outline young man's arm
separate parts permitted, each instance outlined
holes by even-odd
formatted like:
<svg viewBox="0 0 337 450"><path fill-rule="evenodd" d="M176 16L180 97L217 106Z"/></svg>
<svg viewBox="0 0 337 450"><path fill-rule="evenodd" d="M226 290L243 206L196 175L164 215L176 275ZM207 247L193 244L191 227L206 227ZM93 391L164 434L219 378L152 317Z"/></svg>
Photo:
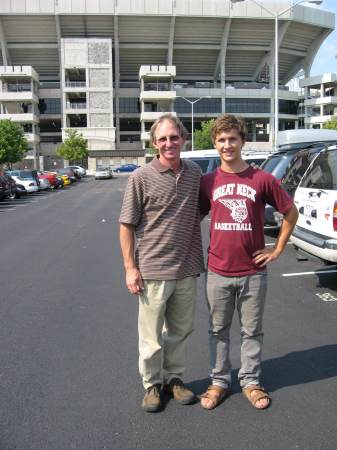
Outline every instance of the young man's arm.
<svg viewBox="0 0 337 450"><path fill-rule="evenodd" d="M143 281L140 272L136 266L134 253L135 247L135 227L132 225L121 223L120 226L120 243L123 257L126 276L126 284L128 289L130 293L134 294L139 295L143 289Z"/></svg>
<svg viewBox="0 0 337 450"><path fill-rule="evenodd" d="M265 248L257 251L253 253L254 259L254 263L262 267L273 261L277 259L283 251L288 241L297 221L298 217L298 213L297 208L293 205L292 207L284 216L280 231L274 247L273 249L269 249Z"/></svg>

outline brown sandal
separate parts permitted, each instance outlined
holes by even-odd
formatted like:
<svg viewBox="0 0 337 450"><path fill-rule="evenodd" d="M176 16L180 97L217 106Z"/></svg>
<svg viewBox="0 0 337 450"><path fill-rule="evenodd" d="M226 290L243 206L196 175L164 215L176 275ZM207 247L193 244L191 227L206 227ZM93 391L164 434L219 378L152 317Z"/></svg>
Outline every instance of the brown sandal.
<svg viewBox="0 0 337 450"><path fill-rule="evenodd" d="M271 399L266 390L262 387L258 385L251 385L247 387L242 389L242 391L244 395L253 406L256 409L265 409L269 407L271 402ZM256 406L257 401L262 400L263 399L267 399L268 401L265 407L260 408Z"/></svg>
<svg viewBox="0 0 337 450"><path fill-rule="evenodd" d="M212 402L211 406L207 407L202 405L202 400L201 402L201 406L205 409L210 410L215 408L216 407L229 395L230 391L228 388L224 388L220 386L214 385L210 385L205 393L201 395L201 401L204 397Z"/></svg>

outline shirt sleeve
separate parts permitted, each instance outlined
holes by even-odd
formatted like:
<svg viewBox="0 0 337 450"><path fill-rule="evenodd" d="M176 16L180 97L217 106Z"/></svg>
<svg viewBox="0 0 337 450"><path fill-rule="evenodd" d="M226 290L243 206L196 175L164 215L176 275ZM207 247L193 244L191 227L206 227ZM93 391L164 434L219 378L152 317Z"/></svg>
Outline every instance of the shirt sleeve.
<svg viewBox="0 0 337 450"><path fill-rule="evenodd" d="M274 176L268 174L266 194L266 202L274 207L279 213L285 214L292 208L293 204L293 200L290 196Z"/></svg>
<svg viewBox="0 0 337 450"><path fill-rule="evenodd" d="M202 176L201 178L199 196L200 212L201 216L206 216L209 212L211 207L210 198L209 177L207 176Z"/></svg>
<svg viewBox="0 0 337 450"><path fill-rule="evenodd" d="M129 177L128 181L124 195L119 221L121 223L137 226L141 220L143 209L143 184L141 176L135 170Z"/></svg>

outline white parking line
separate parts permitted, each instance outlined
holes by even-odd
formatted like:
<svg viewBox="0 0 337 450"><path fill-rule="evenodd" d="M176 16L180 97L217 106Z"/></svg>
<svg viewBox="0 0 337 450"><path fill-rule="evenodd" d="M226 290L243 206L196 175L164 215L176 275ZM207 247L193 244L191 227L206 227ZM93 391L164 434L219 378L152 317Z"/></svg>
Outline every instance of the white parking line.
<svg viewBox="0 0 337 450"><path fill-rule="evenodd" d="M327 302L337 302L337 298L332 295L331 293L327 292L325 293L321 293L323 294L317 293L316 296L319 297L322 301Z"/></svg>
<svg viewBox="0 0 337 450"><path fill-rule="evenodd" d="M283 277L303 276L309 275L313 275L328 274L337 273L337 269L333 269L335 270L327 270L304 272L294 273L282 274Z"/></svg>
<svg viewBox="0 0 337 450"><path fill-rule="evenodd" d="M275 245L275 243L266 243L265 246L271 246ZM289 242L285 245L291 245L291 243Z"/></svg>

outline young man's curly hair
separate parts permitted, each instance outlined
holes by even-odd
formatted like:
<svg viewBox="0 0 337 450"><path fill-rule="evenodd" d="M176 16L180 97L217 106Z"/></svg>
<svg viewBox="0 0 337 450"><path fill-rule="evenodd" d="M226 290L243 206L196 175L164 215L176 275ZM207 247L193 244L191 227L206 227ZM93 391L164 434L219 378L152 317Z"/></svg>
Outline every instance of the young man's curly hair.
<svg viewBox="0 0 337 450"><path fill-rule="evenodd" d="M227 114L219 117L215 120L213 125L211 131L212 142L215 143L216 136L224 132L228 132L234 129L237 131L242 139L243 143L246 142L248 135L248 131L244 119L238 116Z"/></svg>

